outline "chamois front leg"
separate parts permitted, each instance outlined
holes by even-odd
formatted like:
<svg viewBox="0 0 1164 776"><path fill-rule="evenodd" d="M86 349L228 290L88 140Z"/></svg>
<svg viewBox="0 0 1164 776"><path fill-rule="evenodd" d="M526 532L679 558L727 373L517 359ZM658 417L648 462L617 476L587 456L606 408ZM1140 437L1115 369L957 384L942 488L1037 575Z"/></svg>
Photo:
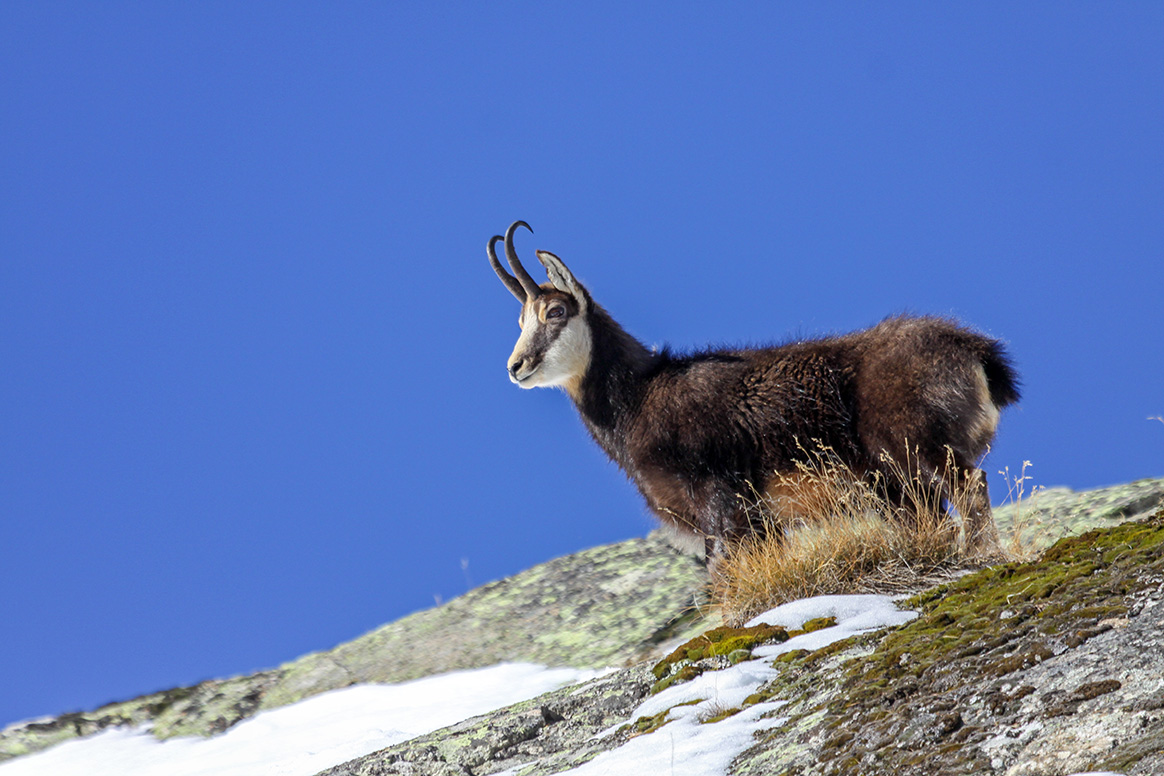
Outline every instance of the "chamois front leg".
<svg viewBox="0 0 1164 776"><path fill-rule="evenodd" d="M705 557L709 570L713 570L716 562L727 554L730 543L754 532L744 505L739 495L724 488L708 485L699 501L698 520L705 536Z"/></svg>

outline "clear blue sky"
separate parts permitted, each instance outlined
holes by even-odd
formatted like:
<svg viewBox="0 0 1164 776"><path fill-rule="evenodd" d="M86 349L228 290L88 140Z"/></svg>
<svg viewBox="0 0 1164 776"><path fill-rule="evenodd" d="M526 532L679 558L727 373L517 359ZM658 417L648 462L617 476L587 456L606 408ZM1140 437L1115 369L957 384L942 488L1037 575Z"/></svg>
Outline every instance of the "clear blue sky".
<svg viewBox="0 0 1164 776"><path fill-rule="evenodd" d="M988 468L997 502L1005 493L997 470L1031 460L1036 483L1088 488L1164 472L1164 382L1164 6L1158 3L437 4L11 3L0 9L0 722L84 708L158 689L276 665L557 555L646 533L653 526L637 494L587 437L564 394L511 386L504 365L517 334L517 305L486 263L484 242L518 217L534 225L518 248L556 251L628 329L649 344L755 343L860 328L901 310L955 316L1009 343L1026 385L1023 405L1006 412Z"/></svg>

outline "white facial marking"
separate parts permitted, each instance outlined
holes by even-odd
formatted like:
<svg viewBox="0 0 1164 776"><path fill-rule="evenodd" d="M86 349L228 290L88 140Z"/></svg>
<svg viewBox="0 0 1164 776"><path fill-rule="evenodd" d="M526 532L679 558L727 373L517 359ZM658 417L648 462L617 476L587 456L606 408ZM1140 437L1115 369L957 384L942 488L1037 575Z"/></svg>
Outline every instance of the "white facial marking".
<svg viewBox="0 0 1164 776"><path fill-rule="evenodd" d="M581 316L576 316L570 320L547 352L541 368L543 374L541 386L560 386L572 378L581 378L585 373L590 361L592 344L591 333L589 327Z"/></svg>
<svg viewBox="0 0 1164 776"><path fill-rule="evenodd" d="M523 388L562 386L572 380L580 379L585 373L590 361L592 342L590 330L583 316L573 316L541 355L540 361L533 368L525 367L515 375L511 375L511 380ZM521 357L538 357L534 351L536 339L547 324L543 323L534 314L528 314L524 328L515 346L511 360Z"/></svg>

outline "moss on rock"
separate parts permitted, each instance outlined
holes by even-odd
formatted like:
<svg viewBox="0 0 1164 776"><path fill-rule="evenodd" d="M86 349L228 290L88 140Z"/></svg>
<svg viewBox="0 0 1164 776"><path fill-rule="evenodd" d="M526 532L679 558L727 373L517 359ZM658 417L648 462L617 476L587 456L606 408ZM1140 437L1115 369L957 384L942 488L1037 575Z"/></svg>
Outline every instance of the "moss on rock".
<svg viewBox="0 0 1164 776"><path fill-rule="evenodd" d="M737 761L737 773L777 772L794 764L812 774L885 773L944 774L990 772L991 760L982 745L992 734L983 723L1015 718L1035 689L1015 684L1012 677L1086 643L1126 616L1136 596L1164 582L1164 515L1060 540L1037 561L992 567L912 597L904 605L921 613L913 622L875 638L871 653L861 655L860 637L790 661L786 675L748 700L752 703L777 697L794 700L787 708L792 727L809 718L818 720L801 737L818 756L810 766L805 748L787 747L784 731L771 732L768 746L756 746ZM1120 681L1104 679L1083 684L1056 704L1050 699L1043 705L1051 716L1070 714L1082 704L1120 689ZM833 672L820 671L819 661L849 652L851 656ZM811 679L815 696L797 683Z"/></svg>
<svg viewBox="0 0 1164 776"><path fill-rule="evenodd" d="M791 637L783 627L763 625L735 628L725 626L714 628L686 642L655 664L652 670L658 680L650 691L657 693L675 684L689 681L708 670L722 669L750 658L753 649L759 645L785 642Z"/></svg>

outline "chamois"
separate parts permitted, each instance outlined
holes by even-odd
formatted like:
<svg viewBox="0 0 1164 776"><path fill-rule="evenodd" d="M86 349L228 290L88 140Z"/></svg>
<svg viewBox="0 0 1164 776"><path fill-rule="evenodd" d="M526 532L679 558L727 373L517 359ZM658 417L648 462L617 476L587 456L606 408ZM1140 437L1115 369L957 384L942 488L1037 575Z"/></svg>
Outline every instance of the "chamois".
<svg viewBox="0 0 1164 776"><path fill-rule="evenodd" d="M916 477L942 501L952 502L960 485L963 529L969 547L986 552L998 546L986 481L977 465L995 434L1001 408L1019 400L1018 379L1002 344L940 317L895 316L863 331L763 348L707 350L684 355L648 349L622 328L552 252L536 251L550 282L538 285L520 263L512 240L517 229L529 225L519 220L487 242L487 255L496 273L521 304L521 333L508 361L509 378L522 388L560 386L571 397L592 437L635 483L655 516L682 534L702 539L709 563L724 551L724 543L762 529L740 495L755 493L777 499L810 450L827 450L860 476L879 476L891 498L902 499L902 475ZM494 247L502 240L513 276L501 266Z"/></svg>

